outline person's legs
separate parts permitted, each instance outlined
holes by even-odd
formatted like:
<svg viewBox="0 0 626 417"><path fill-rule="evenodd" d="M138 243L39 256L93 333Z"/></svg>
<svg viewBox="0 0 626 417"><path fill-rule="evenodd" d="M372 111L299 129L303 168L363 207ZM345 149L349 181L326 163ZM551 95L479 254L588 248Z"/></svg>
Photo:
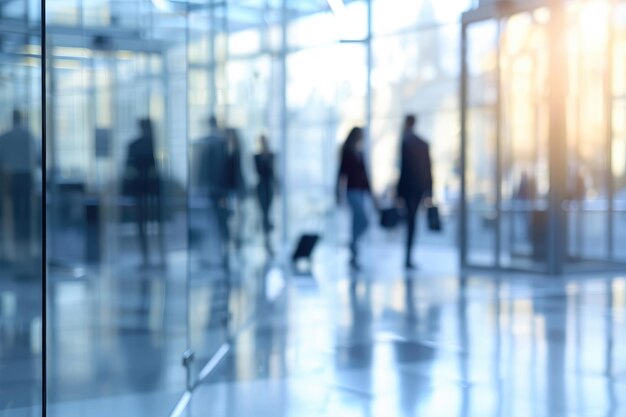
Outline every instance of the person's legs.
<svg viewBox="0 0 626 417"><path fill-rule="evenodd" d="M351 190L347 192L347 198L352 214L352 234L350 246L352 258L351 263L356 264L358 240L365 231L367 227L367 219L364 206L365 194L363 191Z"/></svg>
<svg viewBox="0 0 626 417"><path fill-rule="evenodd" d="M16 247L16 260L19 262L28 259L30 240L31 204L31 196L32 180L29 174L15 173L12 179L12 195L14 232L14 236Z"/></svg>
<svg viewBox="0 0 626 417"><path fill-rule="evenodd" d="M147 227L148 220L147 205L146 196L142 195L137 195L135 199L135 219L138 231L138 238L139 240L142 258L142 262L145 267L149 262L148 254Z"/></svg>
<svg viewBox="0 0 626 417"><path fill-rule="evenodd" d="M270 213L272 198L272 193L271 184L267 183L260 183L259 186L259 202L262 214L262 225L264 236L265 246L268 253L271 254L273 253L270 236L272 230L272 226L270 218Z"/></svg>
<svg viewBox="0 0 626 417"><path fill-rule="evenodd" d="M220 255L222 258L224 267L228 268L230 237L230 231L228 222L229 218L228 199L227 195L218 194L211 197L211 199L219 231L219 239Z"/></svg>
<svg viewBox="0 0 626 417"><path fill-rule="evenodd" d="M163 267L167 264L166 260L167 258L165 244L165 238L163 204L164 203L163 198L160 192L155 192L151 197L151 206L154 213L152 217L156 223L156 230L160 257L159 261L159 265Z"/></svg>
<svg viewBox="0 0 626 417"><path fill-rule="evenodd" d="M270 227L269 216L269 212L270 198L267 185L261 182L258 186L258 194L259 206L261 211L262 219L262 226L264 233L268 234Z"/></svg>
<svg viewBox="0 0 626 417"><path fill-rule="evenodd" d="M416 216L417 210L419 206L419 199L415 198L410 198L406 200L407 218L407 236L406 243L405 266L408 267L413 267L412 258L412 252L414 240L415 231L416 227Z"/></svg>

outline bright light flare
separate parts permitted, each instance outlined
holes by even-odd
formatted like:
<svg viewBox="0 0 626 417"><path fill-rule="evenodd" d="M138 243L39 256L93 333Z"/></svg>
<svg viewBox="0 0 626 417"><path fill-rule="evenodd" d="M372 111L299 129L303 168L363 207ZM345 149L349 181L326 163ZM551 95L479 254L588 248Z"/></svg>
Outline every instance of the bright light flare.
<svg viewBox="0 0 626 417"><path fill-rule="evenodd" d="M607 31L609 12L609 4L605 1L596 1L592 2L589 2L582 6L579 12L580 22L583 38L592 43L605 41L608 35Z"/></svg>

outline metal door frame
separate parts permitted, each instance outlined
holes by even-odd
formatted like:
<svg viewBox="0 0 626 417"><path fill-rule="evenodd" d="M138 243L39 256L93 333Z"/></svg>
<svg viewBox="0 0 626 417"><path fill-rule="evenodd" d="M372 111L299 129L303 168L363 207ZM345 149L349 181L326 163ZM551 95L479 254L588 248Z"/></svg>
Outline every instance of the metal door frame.
<svg viewBox="0 0 626 417"><path fill-rule="evenodd" d="M545 268L526 269L515 267L503 267L501 263L502 244L501 240L502 220L502 151L501 113L502 107L501 88L500 47L501 43L499 39L502 19L521 13L530 12L542 7L550 7L556 0L528 0L523 4L506 2L490 4L464 13L461 19L461 75L460 85L461 115L461 142L460 146L461 174L460 226L459 234L460 248L460 263L462 268L532 272L551 272L558 268L554 263L555 258L550 251L547 255ZM494 174L496 187L496 221L494 231L495 235L493 252L494 266L482 266L471 264L468 260L468 215L467 192L467 120L468 108L467 104L468 96L468 64L467 60L468 46L468 28L474 24L486 21L495 21L497 25L497 38L496 51L498 58L496 62L496 81L497 85L495 109L496 116L495 149L496 157ZM553 205L551 201L547 212L552 213ZM554 218L549 213L549 218ZM549 234L555 236L554 232Z"/></svg>

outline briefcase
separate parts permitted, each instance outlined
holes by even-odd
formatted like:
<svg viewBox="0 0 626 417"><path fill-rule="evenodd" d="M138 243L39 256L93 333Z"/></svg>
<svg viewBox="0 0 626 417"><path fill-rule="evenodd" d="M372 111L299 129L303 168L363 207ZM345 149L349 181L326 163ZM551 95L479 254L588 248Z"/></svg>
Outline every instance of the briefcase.
<svg viewBox="0 0 626 417"><path fill-rule="evenodd" d="M382 228L389 229L393 229L398 225L400 216L398 208L394 207L389 207L381 210L380 215L380 224Z"/></svg>
<svg viewBox="0 0 626 417"><path fill-rule="evenodd" d="M310 259L313 250L319 239L319 234L302 234L299 239L295 250L292 255L292 261L296 261L300 259Z"/></svg>
<svg viewBox="0 0 626 417"><path fill-rule="evenodd" d="M429 230L434 231L438 231L436 232L442 231L442 224L439 211L437 206L431 206L427 208L427 214L428 226Z"/></svg>

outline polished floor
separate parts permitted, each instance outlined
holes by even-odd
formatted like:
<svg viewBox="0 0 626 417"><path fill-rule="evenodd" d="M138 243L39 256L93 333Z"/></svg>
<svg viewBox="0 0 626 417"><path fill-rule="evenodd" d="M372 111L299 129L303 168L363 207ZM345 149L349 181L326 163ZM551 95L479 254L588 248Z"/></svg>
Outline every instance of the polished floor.
<svg viewBox="0 0 626 417"><path fill-rule="evenodd" d="M49 415L63 417L140 416L168 416L185 389L185 373L180 358L189 343L196 351L199 368L222 343L231 342L231 350L211 375L197 387L183 415L190 416L443 416L617 417L626 415L626 274L569 276L562 278L516 274L461 274L456 267L456 252L444 246L422 245L415 254L421 269L407 274L401 267L401 251L397 237L368 239L362 250L363 272L353 273L347 268L345 247L332 241L325 242L316 253L312 277L291 275L277 262L266 263L252 248L226 277L197 268L196 277L189 282L191 298L186 298L187 283L183 278L184 260L172 255L167 270L137 271L132 261L113 272L94 278L51 280L48 320L56 330L48 342ZM21 393L13 403L4 400L0 416L16 417L37 415L37 389L24 391L19 384L32 386L38 360L15 353L13 369L3 365L0 386L4 393ZM37 350L36 323L26 315L14 333L7 333L9 293L35 304L37 294L25 283L3 288L3 347L12 339L15 345ZM190 332L186 331L188 310Z"/></svg>
<svg viewBox="0 0 626 417"><path fill-rule="evenodd" d="M516 275L465 275L440 273L455 262L451 252L423 249L418 257L423 268L417 273L405 274L395 267L400 259L393 249L372 249L370 263L362 274L348 275L338 266L318 269L315 280L293 279L284 294L253 327L242 333L218 374L195 393L188 415L269 416L498 416L626 416L626 309L626 276L595 276L556 278Z"/></svg>

